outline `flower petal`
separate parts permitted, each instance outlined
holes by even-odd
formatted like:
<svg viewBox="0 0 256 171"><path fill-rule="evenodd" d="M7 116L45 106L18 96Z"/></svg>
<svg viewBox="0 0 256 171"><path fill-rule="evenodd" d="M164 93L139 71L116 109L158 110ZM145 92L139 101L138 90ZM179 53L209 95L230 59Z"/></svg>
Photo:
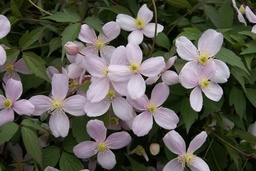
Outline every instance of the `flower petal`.
<svg viewBox="0 0 256 171"><path fill-rule="evenodd" d="M102 28L103 31L105 36L107 37L107 41L103 43L111 42L109 41L111 41L117 37L120 33L121 30L119 25L115 22L113 21L106 23ZM101 33L99 36L100 38Z"/></svg>
<svg viewBox="0 0 256 171"><path fill-rule="evenodd" d="M161 127L165 129L171 130L169 129L175 129L177 126L178 121L179 123L179 118L176 114L175 112L170 109L162 107L163 108L158 109L153 115L154 118L157 124Z"/></svg>
<svg viewBox="0 0 256 171"><path fill-rule="evenodd" d="M105 141L105 142L110 149L119 149L124 147L128 145L131 141L131 137L127 132L123 131L121 132L116 132L110 135Z"/></svg>
<svg viewBox="0 0 256 171"><path fill-rule="evenodd" d="M85 104L84 109L85 113L86 111L87 116L91 117L95 117L100 116L107 112L110 107L110 101L104 100L104 99L98 102L95 102L93 103L89 101Z"/></svg>
<svg viewBox="0 0 256 171"><path fill-rule="evenodd" d="M90 100L92 102L98 102L104 99L106 96L109 90L109 82L108 78L105 78L101 79L93 80L89 87L88 91L87 92L87 96L88 100Z"/></svg>
<svg viewBox="0 0 256 171"><path fill-rule="evenodd" d="M127 98L127 99L129 103L130 104L136 109L140 111L142 111L146 110L146 107L149 102L149 101L148 97L144 94L142 97L136 100L131 99L128 95Z"/></svg>
<svg viewBox="0 0 256 171"><path fill-rule="evenodd" d="M111 83L115 90L117 92L121 95L123 96L127 96L127 88L128 80L126 81L120 82L116 82L112 81Z"/></svg>
<svg viewBox="0 0 256 171"><path fill-rule="evenodd" d="M100 165L104 168L109 170L113 168L115 166L116 162L116 158L114 153L110 150L106 150L103 152L99 152L97 155L97 160Z"/></svg>
<svg viewBox="0 0 256 171"><path fill-rule="evenodd" d="M95 55L91 54L86 58L86 66L85 66L87 71L94 77L96 77L101 78L105 76L105 73L108 67L104 59L101 58Z"/></svg>
<svg viewBox="0 0 256 171"><path fill-rule="evenodd" d="M166 69L169 69L172 65L173 67L173 65L177 58L176 54L175 56L169 58L166 62Z"/></svg>
<svg viewBox="0 0 256 171"><path fill-rule="evenodd" d="M146 89L146 85L144 80L142 76L139 74L136 74L132 75L128 83L127 88L128 94L131 98L135 100L138 99L144 95Z"/></svg>
<svg viewBox="0 0 256 171"><path fill-rule="evenodd" d="M75 63L71 63L73 64L69 64L67 67L68 74L68 78L73 79L78 78L84 70L84 69L80 67L80 66Z"/></svg>
<svg viewBox="0 0 256 171"><path fill-rule="evenodd" d="M24 74L31 74L31 73L28 68L24 60L21 58L21 59L17 61L14 65L16 71L21 73Z"/></svg>
<svg viewBox="0 0 256 171"><path fill-rule="evenodd" d="M63 74L54 74L52 78L52 92L53 98L57 100L61 100L65 99L65 96L66 98L68 92L69 80L67 76Z"/></svg>
<svg viewBox="0 0 256 171"><path fill-rule="evenodd" d="M145 24L150 22L152 20L153 16L153 12L148 8L146 4L145 4L141 6L137 14L137 19L140 19L145 22Z"/></svg>
<svg viewBox="0 0 256 171"><path fill-rule="evenodd" d="M10 142L6 145L8 145L8 149L13 160L17 162L23 161L23 152L21 147L18 143L14 145Z"/></svg>
<svg viewBox="0 0 256 171"><path fill-rule="evenodd" d="M86 43L90 43L93 44L97 38L96 35L95 31L90 27L87 24L83 24L81 27L81 28L78 38L79 39L84 42Z"/></svg>
<svg viewBox="0 0 256 171"><path fill-rule="evenodd" d="M0 32L0 39L1 39L7 35L10 31L11 27L11 25L8 19L4 15L0 15L0 23L1 27Z"/></svg>
<svg viewBox="0 0 256 171"><path fill-rule="evenodd" d="M220 49L223 43L223 35L220 33L212 29L209 29L205 31L199 39L198 42L198 49L201 54L206 54L210 56L208 57L211 57L217 54L217 53Z"/></svg>
<svg viewBox="0 0 256 171"><path fill-rule="evenodd" d="M134 133L135 134L139 137L148 134L148 133L151 129L153 125L153 118L151 114L147 112L142 112L142 113L136 116L133 122L132 129Z"/></svg>
<svg viewBox="0 0 256 171"><path fill-rule="evenodd" d="M230 72L228 67L224 62L220 60L214 59L216 70L215 69L215 74L212 78L211 76L211 81L218 83L223 83L227 82L227 80L230 76Z"/></svg>
<svg viewBox="0 0 256 171"><path fill-rule="evenodd" d="M202 88L202 90L206 96L210 99L214 101L219 101L221 98L223 94L223 90L217 83L211 82L209 86L206 88Z"/></svg>
<svg viewBox="0 0 256 171"><path fill-rule="evenodd" d="M178 38L177 38L175 42L177 48L177 52L179 56L183 59L187 61L191 61L192 60L197 61L198 56L199 58L199 53L197 49L194 45L190 40L183 36L182 36Z"/></svg>
<svg viewBox="0 0 256 171"><path fill-rule="evenodd" d="M203 98L201 90L198 86L196 87L191 91L189 101L190 99L190 104L193 110L197 111L197 112L201 111L203 103Z"/></svg>
<svg viewBox="0 0 256 171"><path fill-rule="evenodd" d="M51 109L52 107L51 99L49 97L42 95L37 95L32 97L28 100L35 106L35 110L33 114L33 115L37 115L36 116L40 115L45 112Z"/></svg>
<svg viewBox="0 0 256 171"><path fill-rule="evenodd" d="M103 122L99 120L95 119L93 120L88 121L87 125L86 126L87 132L90 136L92 138L97 142L105 141L106 137L107 130Z"/></svg>
<svg viewBox="0 0 256 171"><path fill-rule="evenodd" d="M164 58L162 57L154 57L150 58L146 60L141 64L140 69L140 73L145 76L149 77L153 77L158 75L163 70L165 66Z"/></svg>
<svg viewBox="0 0 256 171"><path fill-rule="evenodd" d="M256 16L248 6L246 6L245 11L246 16L248 20L252 23L256 23Z"/></svg>
<svg viewBox="0 0 256 171"><path fill-rule="evenodd" d="M140 45L132 44L128 44L126 47L126 55L127 59L130 64L134 64L135 63L136 65L140 65L142 61L142 57L143 57L142 51L139 46Z"/></svg>
<svg viewBox="0 0 256 171"><path fill-rule="evenodd" d="M143 34L142 30L135 30L131 32L128 36L128 42L129 44L133 44L138 45L142 43L144 37Z"/></svg>
<svg viewBox="0 0 256 171"><path fill-rule="evenodd" d="M35 110L35 106L28 100L25 100L24 99L14 102L13 107L12 107L15 112L20 115L31 115L33 114Z"/></svg>
<svg viewBox="0 0 256 171"><path fill-rule="evenodd" d="M14 111L11 109L2 109L0 112L0 126L1 126L9 122L12 122L14 119Z"/></svg>
<svg viewBox="0 0 256 171"><path fill-rule="evenodd" d="M166 164L163 169L163 171L183 171L184 169L184 167L178 158L175 158L173 159Z"/></svg>
<svg viewBox="0 0 256 171"><path fill-rule="evenodd" d="M111 59L112 53L114 52L115 48L114 46L107 46L109 45L105 46L104 47L100 49L100 54L101 56L106 62L107 63L109 64Z"/></svg>
<svg viewBox="0 0 256 171"><path fill-rule="evenodd" d="M187 153L193 153L202 146L204 142L205 142L207 137L207 133L204 131L201 132L201 133L194 137L192 141L191 141L187 150Z"/></svg>
<svg viewBox="0 0 256 171"><path fill-rule="evenodd" d="M116 21L123 30L128 31L132 31L137 29L136 25L135 24L135 19L128 15L124 14L118 14L116 18Z"/></svg>
<svg viewBox="0 0 256 171"><path fill-rule="evenodd" d="M183 87L187 88L185 89L189 89L193 88L198 85L198 75L195 71L188 67L185 66L191 62L189 62L185 64L185 65L180 72L179 77L179 81Z"/></svg>
<svg viewBox="0 0 256 171"><path fill-rule="evenodd" d="M97 153L98 143L93 141L86 141L82 142L76 145L73 149L74 154L79 158L83 159L92 157L93 156Z"/></svg>
<svg viewBox="0 0 256 171"><path fill-rule="evenodd" d="M192 170L190 171L210 171L209 167L205 161L200 158L196 156L195 157L192 162L189 168Z"/></svg>
<svg viewBox="0 0 256 171"><path fill-rule="evenodd" d="M22 93L22 85L21 81L13 80L15 79L10 78L7 82L5 88L5 92L6 98L7 98L13 101L14 102L19 99Z"/></svg>
<svg viewBox="0 0 256 171"><path fill-rule="evenodd" d="M7 55L6 57L6 52L2 46L0 44L0 65L4 65L4 64L6 61Z"/></svg>
<svg viewBox="0 0 256 171"><path fill-rule="evenodd" d="M126 56L126 47L122 46L118 46L113 52L111 57L110 64L111 65L126 65L128 62Z"/></svg>
<svg viewBox="0 0 256 171"><path fill-rule="evenodd" d="M128 120L132 119L133 115L133 109L131 105L127 102L127 100L121 97L119 98L115 98L112 102L112 107L114 112L117 117L124 121L128 121Z"/></svg>
<svg viewBox="0 0 256 171"><path fill-rule="evenodd" d="M74 95L72 96L71 96L66 99L65 100L63 107L63 110L68 113L74 116L81 116L85 114L84 107L87 101L87 100L84 96L80 95Z"/></svg>
<svg viewBox="0 0 256 171"><path fill-rule="evenodd" d="M247 25L246 21L243 15L240 11L236 5L236 0L232 0L232 1L233 6L237 12L238 16L238 20L242 23L244 23L244 25Z"/></svg>
<svg viewBox="0 0 256 171"><path fill-rule="evenodd" d="M51 130L53 135L57 138L58 137L66 137L68 134L70 126L69 118L67 116L63 111L55 111L51 116L49 120L49 126Z"/></svg>
<svg viewBox="0 0 256 171"><path fill-rule="evenodd" d="M169 70L168 70L163 73L161 78L166 85L173 85L179 83L179 77L177 73L173 71Z"/></svg>
<svg viewBox="0 0 256 171"><path fill-rule="evenodd" d="M170 131L163 137L163 139L164 143L168 149L172 152L176 154L181 155L185 153L186 153L186 146L185 142L182 137L181 137L179 133L178 133L174 130Z"/></svg>
<svg viewBox="0 0 256 171"><path fill-rule="evenodd" d="M156 106L160 106L161 105L165 102L168 97L170 92L169 88L166 84L162 83L158 83L153 89L151 94L151 98L150 102L151 100Z"/></svg>
<svg viewBox="0 0 256 171"><path fill-rule="evenodd" d="M155 35L155 23L148 23L143 29L142 31L145 36L149 38L153 38ZM161 24L157 24L157 34L160 32L162 32L164 28Z"/></svg>
<svg viewBox="0 0 256 171"><path fill-rule="evenodd" d="M128 66L120 65L109 65L108 70L108 77L111 81L120 82L126 81L129 80L132 74L132 73L129 68Z"/></svg>
<svg viewBox="0 0 256 171"><path fill-rule="evenodd" d="M158 76L150 77L148 77L145 81L147 85L151 85L157 82L157 81L160 77L159 74Z"/></svg>

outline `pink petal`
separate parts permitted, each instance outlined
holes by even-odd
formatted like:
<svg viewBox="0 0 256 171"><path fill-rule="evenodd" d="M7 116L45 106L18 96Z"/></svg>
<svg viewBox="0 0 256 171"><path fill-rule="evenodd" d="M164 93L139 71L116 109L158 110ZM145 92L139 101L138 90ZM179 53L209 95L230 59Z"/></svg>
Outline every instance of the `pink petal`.
<svg viewBox="0 0 256 171"><path fill-rule="evenodd" d="M144 37L143 34L142 30L135 30L131 32L128 36L128 42L129 44L133 44L138 45L142 43Z"/></svg>
<svg viewBox="0 0 256 171"><path fill-rule="evenodd" d="M210 171L209 167L205 161L200 158L196 156L195 157L192 162L189 168L192 170L190 171Z"/></svg>
<svg viewBox="0 0 256 171"><path fill-rule="evenodd" d="M127 98L127 99L129 103L130 104L136 109L140 111L143 111L147 109L147 107L146 107L149 102L149 101L148 97L144 94L142 97L136 100L131 99L128 95Z"/></svg>
<svg viewBox="0 0 256 171"><path fill-rule="evenodd" d="M198 85L198 77L197 73L196 73L192 70L189 68L183 67L181 71L180 72L179 77L179 81L183 87L187 88L188 89L194 88L194 87Z"/></svg>
<svg viewBox="0 0 256 171"><path fill-rule="evenodd" d="M86 24L83 24L81 27L81 28L78 38L79 39L84 42L87 43L92 43L92 45L97 38L94 30Z"/></svg>
<svg viewBox="0 0 256 171"><path fill-rule="evenodd" d="M49 166L45 168L44 171L59 171L59 170L53 167ZM34 170L34 169L33 168L33 170Z"/></svg>
<svg viewBox="0 0 256 171"><path fill-rule="evenodd" d="M6 53L3 47L0 45L0 65L4 65L5 61L6 63L6 57L7 59Z"/></svg>
<svg viewBox="0 0 256 171"><path fill-rule="evenodd" d="M111 170L109 169L111 169L115 166L116 162L115 154L110 150L106 150L103 152L99 152L97 155L97 160L100 165L105 169Z"/></svg>
<svg viewBox="0 0 256 171"><path fill-rule="evenodd" d="M161 79L162 77L163 82L167 85L174 85L178 83L179 83L179 77L177 73L173 71L169 70L168 70L163 73Z"/></svg>
<svg viewBox="0 0 256 171"><path fill-rule="evenodd" d="M66 97L68 92L69 80L67 76L63 74L54 74L52 78L52 94L54 99L58 100L62 100Z"/></svg>
<svg viewBox="0 0 256 171"><path fill-rule="evenodd" d="M60 73L57 68L53 67L54 66L49 66L46 71L47 75L49 78L51 80L54 74L59 74Z"/></svg>
<svg viewBox="0 0 256 171"><path fill-rule="evenodd" d="M15 112L20 115L31 115L33 114L35 110L35 106L28 100L20 100L15 102L14 101L13 107L12 107Z"/></svg>
<svg viewBox="0 0 256 171"><path fill-rule="evenodd" d="M246 16L248 20L252 23L256 23L256 16L248 6L246 6L245 11Z"/></svg>
<svg viewBox="0 0 256 171"><path fill-rule="evenodd" d="M150 58L146 60L141 64L140 69L140 73L145 76L149 77L153 77L158 75L163 70L165 66L164 58L162 57L154 57Z"/></svg>
<svg viewBox="0 0 256 171"><path fill-rule="evenodd" d="M22 93L22 85L21 81L13 80L15 79L10 78L7 82L5 88L5 94L7 98L12 100L13 102L19 99Z"/></svg>
<svg viewBox="0 0 256 171"><path fill-rule="evenodd" d="M198 56L199 58L199 53L197 49L190 40L183 36L182 36L178 38L177 38L175 42L176 43L177 51L178 55L183 59L187 61L191 61L192 60L197 61Z"/></svg>
<svg viewBox="0 0 256 171"><path fill-rule="evenodd" d="M193 109L194 110L198 112L201 111L203 103L203 98L201 90L198 86L196 87L191 91L189 101L190 99L190 104Z"/></svg>
<svg viewBox="0 0 256 171"><path fill-rule="evenodd" d="M151 100L156 106L160 106L161 105L165 102L169 95L170 91L169 92L169 88L166 84L162 83L158 83L153 89L151 95Z"/></svg>
<svg viewBox="0 0 256 171"><path fill-rule="evenodd" d="M110 149L119 149L124 147L128 145L131 141L131 137L127 132L123 131L121 132L116 132L110 135L105 141L105 142Z"/></svg>
<svg viewBox="0 0 256 171"><path fill-rule="evenodd" d="M103 43L105 43L109 42L113 40L119 35L121 30L119 25L115 22L111 21L111 22L106 23L102 28L103 31L105 36L107 37L107 41L105 42Z"/></svg>
<svg viewBox="0 0 256 171"><path fill-rule="evenodd" d="M112 102L112 107L114 112L117 117L124 121L126 121L132 119L133 115L133 109L131 105L127 102L127 100L121 97L119 98L115 98Z"/></svg>
<svg viewBox="0 0 256 171"><path fill-rule="evenodd" d="M222 89L217 83L211 82L209 86L206 88L202 88L202 90L206 96L210 99L214 101L219 101L221 98L223 94L223 90Z"/></svg>
<svg viewBox="0 0 256 171"><path fill-rule="evenodd" d="M71 63L73 64L69 64L67 67L68 74L68 78L73 79L78 78L84 70L84 69L80 67L80 66L75 63Z"/></svg>
<svg viewBox="0 0 256 171"><path fill-rule="evenodd" d="M227 80L230 76L230 72L228 67L224 62L220 60L214 59L216 69L215 74L212 78L211 76L211 81L218 83L223 83L227 82Z"/></svg>
<svg viewBox="0 0 256 171"><path fill-rule="evenodd" d="M120 82L116 82L112 81L111 83L114 88L119 94L123 96L127 96L127 88L128 80L126 81Z"/></svg>
<svg viewBox="0 0 256 171"><path fill-rule="evenodd" d="M247 24L243 15L238 8L236 4L236 0L232 0L233 7L234 7L238 15L238 20L243 23L245 24L243 25L247 25Z"/></svg>
<svg viewBox="0 0 256 171"><path fill-rule="evenodd" d="M69 120L67 116L64 112L60 111L54 111L51 116L49 120L49 126L51 130L53 135L57 138L58 137L66 137L68 134L70 126L70 124Z"/></svg>
<svg viewBox="0 0 256 171"><path fill-rule="evenodd" d="M183 171L184 169L184 167L181 162L178 158L175 158L170 161L164 166L163 171Z"/></svg>
<svg viewBox="0 0 256 171"><path fill-rule="evenodd" d="M142 113L136 116L133 122L132 129L134 133L135 134L139 137L148 134L148 133L151 129L153 125L153 118L151 114L147 112L142 112Z"/></svg>
<svg viewBox="0 0 256 171"><path fill-rule="evenodd" d="M0 39L1 39L7 35L10 31L11 27L11 25L8 19L4 15L0 15L0 23L1 27L0 32Z"/></svg>
<svg viewBox="0 0 256 171"><path fill-rule="evenodd" d="M88 121L87 125L86 126L87 132L90 136L92 138L97 142L101 142L105 140L106 138L107 129L106 128L103 122L99 120L95 119L93 120Z"/></svg>
<svg viewBox="0 0 256 171"><path fill-rule="evenodd" d="M206 54L210 56L208 57L211 57L217 54L221 47L223 43L223 35L220 33L212 29L209 29L205 31L199 39L198 42L198 49L201 54Z"/></svg>
<svg viewBox="0 0 256 171"><path fill-rule="evenodd" d="M187 150L187 153L193 153L202 146L204 142L205 142L207 137L207 133L204 131L201 132L201 133L194 137L192 141L191 141Z"/></svg>
<svg viewBox="0 0 256 171"><path fill-rule="evenodd" d="M104 100L102 100L98 102L93 103L89 101L88 101L84 107L84 111L86 112L87 116L91 117L95 117L100 116L106 113L110 107L110 101L106 100L102 99Z"/></svg>
<svg viewBox="0 0 256 171"><path fill-rule="evenodd" d="M66 99L65 99L63 107L63 110L68 113L74 116L81 116L85 114L84 108L85 104L87 101L87 100L84 96L78 95L75 95L71 96Z"/></svg>
<svg viewBox="0 0 256 171"><path fill-rule="evenodd" d="M4 108L4 106L3 105L6 100L6 98L2 95L0 95L0 109Z"/></svg>
<svg viewBox="0 0 256 171"><path fill-rule="evenodd" d="M146 25L145 26L142 31L145 36L149 38L153 38L155 35L155 23L149 23ZM164 28L161 24L157 24L157 32L156 36L159 32L162 32Z"/></svg>
<svg viewBox="0 0 256 171"><path fill-rule="evenodd" d="M140 65L142 61L142 57L143 57L142 51L138 45L134 44L128 44L126 47L126 56L129 63L131 64L136 63L134 64Z"/></svg>
<svg viewBox="0 0 256 171"><path fill-rule="evenodd" d="M31 74L31 73L28 68L24 60L21 58L21 59L17 61L14 65L16 71L21 73L24 74Z"/></svg>
<svg viewBox="0 0 256 171"><path fill-rule="evenodd" d="M172 152L176 154L181 155L185 153L186 153L186 146L185 142L182 137L181 137L179 133L178 133L174 130L170 131L163 137L163 139L164 143L168 149Z"/></svg>
<svg viewBox="0 0 256 171"><path fill-rule="evenodd" d="M111 81L120 82L126 81L130 79L130 77L132 74L132 73L128 66L120 65L109 65L108 70L108 76Z"/></svg>
<svg viewBox="0 0 256 171"><path fill-rule="evenodd" d="M106 62L107 63L109 64L111 59L112 53L114 52L115 48L114 46L107 46L109 45L105 46L104 47L100 49L100 54L101 56Z"/></svg>
<svg viewBox="0 0 256 171"><path fill-rule="evenodd" d="M179 118L176 114L175 112L170 109L162 107L163 108L158 109L153 115L154 118L157 124L161 127L165 129L171 130L169 129L175 129L177 126L178 121L179 123Z"/></svg>
<svg viewBox="0 0 256 171"><path fill-rule="evenodd" d="M148 8L146 4L145 4L141 6L137 14L137 19L141 19L142 20L146 23L148 23L152 20L153 16L153 12Z"/></svg>
<svg viewBox="0 0 256 171"><path fill-rule="evenodd" d="M126 65L128 62L126 56L126 47L122 46L118 46L113 52L111 57L110 64L111 65Z"/></svg>
<svg viewBox="0 0 256 171"><path fill-rule="evenodd" d="M99 79L92 81L91 85L90 85L88 90L87 92L87 96L88 100L90 100L92 102L98 102L104 99L106 96L109 90L109 82L108 78L102 78L104 79Z"/></svg>
<svg viewBox="0 0 256 171"><path fill-rule="evenodd" d="M251 32L256 33L256 25L254 25L251 30Z"/></svg>
<svg viewBox="0 0 256 171"><path fill-rule="evenodd" d="M105 60L95 55L91 54L87 56L89 57L87 58L86 59L86 70L94 77L102 78L105 77L106 71L108 67L108 66L105 61Z"/></svg>
<svg viewBox="0 0 256 171"><path fill-rule="evenodd" d="M135 19L128 15L124 14L118 14L116 18L116 21L123 30L128 31L132 31L137 29L136 25L135 24Z"/></svg>
<svg viewBox="0 0 256 171"><path fill-rule="evenodd" d="M136 74L132 75L128 83L127 88L128 94L131 98L135 100L140 98L141 97L142 97L145 92L146 88L146 86L145 82L143 78L140 74Z"/></svg>
<svg viewBox="0 0 256 171"><path fill-rule="evenodd" d="M160 77L159 74L158 76L150 77L148 77L145 81L147 85L151 85L157 82L157 81Z"/></svg>
<svg viewBox="0 0 256 171"><path fill-rule="evenodd" d="M86 141L82 142L76 145L73 149L74 154L79 158L84 159L89 158L93 156L97 153L98 143L93 141Z"/></svg>
<svg viewBox="0 0 256 171"><path fill-rule="evenodd" d="M202 66L198 65L197 69L199 77L201 77L198 79L205 78L209 78L213 77L216 71L216 65L213 59L210 59L206 64Z"/></svg>
<svg viewBox="0 0 256 171"><path fill-rule="evenodd" d="M15 145L14 146L11 142L9 143L8 144L8 149L13 160L17 162L23 161L23 152L21 147L18 143Z"/></svg>
<svg viewBox="0 0 256 171"><path fill-rule="evenodd" d="M32 97L28 100L35 106L35 110L33 114L34 115L40 115L45 112L51 109L52 107L52 103L50 98L46 96L42 95L37 95Z"/></svg>
<svg viewBox="0 0 256 171"><path fill-rule="evenodd" d="M173 67L173 65L177 58L176 54L175 56L169 58L166 62L166 69L169 69L172 65Z"/></svg>
<svg viewBox="0 0 256 171"><path fill-rule="evenodd" d="M0 112L0 126L1 126L9 122L12 122L14 119L14 111L11 109L2 109Z"/></svg>

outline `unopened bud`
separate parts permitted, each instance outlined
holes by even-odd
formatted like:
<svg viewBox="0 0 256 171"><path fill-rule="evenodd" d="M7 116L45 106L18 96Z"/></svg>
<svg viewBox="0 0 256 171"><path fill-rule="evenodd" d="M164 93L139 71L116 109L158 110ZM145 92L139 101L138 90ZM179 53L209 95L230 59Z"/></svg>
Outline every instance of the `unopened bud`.
<svg viewBox="0 0 256 171"><path fill-rule="evenodd" d="M77 54L79 50L79 49L78 45L74 43L69 41L70 42L68 42L64 45L65 51L68 55L74 56L77 55Z"/></svg>
<svg viewBox="0 0 256 171"><path fill-rule="evenodd" d="M155 155L159 154L160 150L160 145L157 143L152 143L150 146L150 153L155 156Z"/></svg>

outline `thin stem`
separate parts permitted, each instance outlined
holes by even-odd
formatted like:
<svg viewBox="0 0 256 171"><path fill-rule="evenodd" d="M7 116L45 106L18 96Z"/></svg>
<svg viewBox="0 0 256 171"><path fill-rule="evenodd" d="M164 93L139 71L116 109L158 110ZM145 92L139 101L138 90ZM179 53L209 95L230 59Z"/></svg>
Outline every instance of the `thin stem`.
<svg viewBox="0 0 256 171"><path fill-rule="evenodd" d="M207 153L208 153L210 148L212 144L214 139L213 138L209 145L205 153L204 158L206 158Z"/></svg>
<svg viewBox="0 0 256 171"><path fill-rule="evenodd" d="M29 0L30 3L35 7L41 11L49 15L52 15L50 12L46 11L37 5L33 2L31 1L33 0Z"/></svg>
<svg viewBox="0 0 256 171"><path fill-rule="evenodd" d="M247 158L241 170L242 171L245 169L247 163L249 158Z"/></svg>
<svg viewBox="0 0 256 171"><path fill-rule="evenodd" d="M158 23L157 16L157 10L155 2L155 0L152 0L153 8L154 8L155 18L154 16L155 24L155 29L153 41L151 49L150 56L151 56L154 50L155 42L156 42L157 28L157 21Z"/></svg>

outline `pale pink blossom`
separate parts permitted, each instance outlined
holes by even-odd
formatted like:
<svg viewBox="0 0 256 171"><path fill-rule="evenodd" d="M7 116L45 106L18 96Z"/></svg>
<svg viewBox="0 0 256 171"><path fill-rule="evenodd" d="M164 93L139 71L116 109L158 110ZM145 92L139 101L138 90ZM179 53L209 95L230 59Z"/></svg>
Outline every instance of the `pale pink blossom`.
<svg viewBox="0 0 256 171"><path fill-rule="evenodd" d="M113 149L118 149L122 148L126 146L130 143L131 139L131 137L128 133L124 131L120 132L116 132L112 134L107 137L107 130L102 121L98 120L94 119L96 120L90 120L87 124L86 126L87 132L91 138L95 140L96 141L85 141L80 143L74 147L73 151L75 155L79 158L83 159L85 158L89 158L95 155L97 155L97 160L100 165L104 168L109 170L113 168L114 167L116 163L116 159L115 154L110 150Z"/></svg>
<svg viewBox="0 0 256 171"><path fill-rule="evenodd" d="M146 95L144 95L140 98L136 100L128 99L128 100L133 107L139 111L143 111L137 116L136 116L133 122L132 129L134 133L138 136L143 136L147 134L151 129L153 125L153 117L155 121L160 127L170 130L171 129L175 129L179 121L178 117L174 111L168 108L162 107L161 105L165 102L169 95L169 87L163 83L158 83L153 89L151 94L151 98L150 101Z"/></svg>
<svg viewBox="0 0 256 171"><path fill-rule="evenodd" d="M256 16L248 6L245 7L245 12L246 16L249 21L250 22L254 24L256 24ZM251 30L253 33L256 33L256 25L254 25Z"/></svg>
<svg viewBox="0 0 256 171"><path fill-rule="evenodd" d="M243 3L240 7L239 9L236 4L236 0L232 0L233 7L234 7L236 11L238 16L237 15L239 22L240 22L244 24L245 25L247 25L247 23L243 15L244 13L245 15L245 9Z"/></svg>
<svg viewBox="0 0 256 171"><path fill-rule="evenodd" d="M30 115L34 113L35 107L30 101L24 99L18 100L21 97L22 93L22 89L23 89L21 81L15 80L11 78L6 82L5 91L5 96L1 95L0 96L0 110L1 108L0 115L1 119L0 120L0 126L4 125L6 123L10 122L14 120L14 110L17 114L22 115Z"/></svg>
<svg viewBox="0 0 256 171"><path fill-rule="evenodd" d="M179 156L175 158L168 162L164 168L163 167L163 171L183 171L186 165L188 167L193 171L210 171L209 167L206 162L199 157L198 157L193 153L198 149L199 149L206 140L207 136L207 132L203 131L195 137L194 138L190 143L188 148L186 151L186 146L185 142L181 136L174 130L168 132L163 138L164 143L169 150L174 153L178 155Z"/></svg>
<svg viewBox="0 0 256 171"><path fill-rule="evenodd" d="M116 21L123 30L127 31L131 31L131 32L128 37L128 43L137 44L141 44L143 40L144 35L149 38L153 38L155 33L155 23L148 23L152 20L153 16L153 12L148 8L146 4L144 4L139 10L136 18L134 18L128 15L124 14L118 14L116 20ZM157 33L162 32L164 27L162 25L158 24L157 25Z"/></svg>
<svg viewBox="0 0 256 171"><path fill-rule="evenodd" d="M1 39L7 35L10 31L11 27L11 25L9 21L4 15L0 15L0 26L1 24L0 33L0 39ZM0 65L2 65L6 62L6 58L7 58L5 50L3 46L1 44L0 47Z"/></svg>
<svg viewBox="0 0 256 171"><path fill-rule="evenodd" d="M70 126L69 118L68 117L65 113L66 112L74 116L81 116L85 114L84 109L83 109L85 104L87 100L84 96L78 95L68 96L70 97L66 98L68 92L69 86L69 80L67 76L62 74L54 74L52 78L52 86L51 97L50 97L43 95L38 95L34 96L29 99L35 106L35 110L34 115L40 115L45 112L49 112L51 115L49 121L49 126L54 136L57 137L61 136L62 137L66 137L68 133Z"/></svg>

